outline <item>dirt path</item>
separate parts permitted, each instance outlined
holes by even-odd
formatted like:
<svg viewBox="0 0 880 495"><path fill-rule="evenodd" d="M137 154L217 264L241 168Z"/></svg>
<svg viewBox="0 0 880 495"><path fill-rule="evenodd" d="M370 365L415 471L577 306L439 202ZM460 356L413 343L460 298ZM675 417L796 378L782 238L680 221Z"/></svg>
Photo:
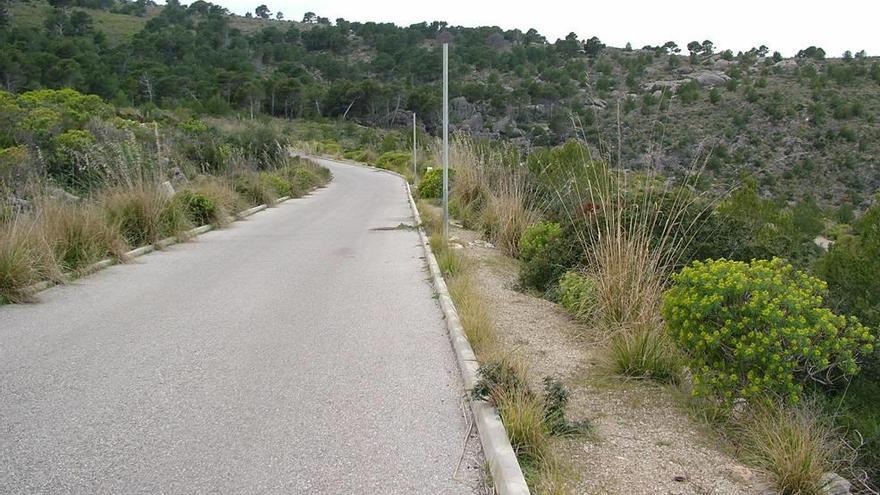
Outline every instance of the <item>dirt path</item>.
<svg viewBox="0 0 880 495"><path fill-rule="evenodd" d="M589 419L595 427L595 438L567 438L558 443L562 459L570 460L574 480L568 492L582 494L649 495L711 494L715 495L768 494L751 471L714 447L706 434L674 402L670 390L658 385L634 380L625 381L607 374L602 365L602 344L592 337L590 329L574 321L559 307L551 302L516 291L517 262L480 241L478 233L455 228L452 233L464 246L464 254L474 262L477 280L494 314L497 340L504 352L516 352L527 366L529 379L534 387L540 388L543 377L554 376L562 380L572 391L569 415L573 420Z"/></svg>

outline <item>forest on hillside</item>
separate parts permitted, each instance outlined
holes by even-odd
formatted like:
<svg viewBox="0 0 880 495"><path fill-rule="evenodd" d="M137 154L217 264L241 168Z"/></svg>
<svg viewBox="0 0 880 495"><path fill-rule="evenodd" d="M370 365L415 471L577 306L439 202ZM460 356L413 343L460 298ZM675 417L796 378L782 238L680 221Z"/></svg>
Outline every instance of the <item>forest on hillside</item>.
<svg viewBox="0 0 880 495"><path fill-rule="evenodd" d="M697 162L706 164L710 178L727 187L754 176L762 193L784 202L810 195L820 204L865 210L880 183L877 115L880 110L880 62L857 49L833 59L819 47L806 47L790 60L761 44L746 53L717 49L710 40L694 41L683 47L662 40L657 46L612 48L595 37L583 40L573 33L552 42L533 29L524 32L493 27L465 28L437 21L404 26L389 23L333 21L310 12L293 22L261 5L248 17L233 15L223 7L199 0L187 6L173 0L161 7L142 0L39 0L6 2L0 11L0 80L8 92L68 87L101 97L121 107L182 110L199 115L265 115L294 119L334 119L387 128L408 125L414 111L423 130L436 134L440 118L440 43L450 42L451 117L454 128L478 137L509 139L524 148L557 145L569 139L580 139L629 168L654 167L673 177Z"/></svg>

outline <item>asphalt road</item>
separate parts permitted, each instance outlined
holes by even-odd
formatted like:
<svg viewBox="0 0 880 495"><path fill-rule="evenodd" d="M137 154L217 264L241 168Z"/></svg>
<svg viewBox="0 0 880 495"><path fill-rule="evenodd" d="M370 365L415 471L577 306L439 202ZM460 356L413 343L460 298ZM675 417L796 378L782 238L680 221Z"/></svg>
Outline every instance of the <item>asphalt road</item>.
<svg viewBox="0 0 880 495"><path fill-rule="evenodd" d="M413 222L401 179L372 170L327 162L335 177L328 187L189 242L42 293L38 304L0 307L0 493L323 493L356 494L401 493L471 493L478 459L468 455L457 477L471 478L465 483L453 479L468 427L461 411L462 386L442 318L426 274L417 232L390 227Z"/></svg>

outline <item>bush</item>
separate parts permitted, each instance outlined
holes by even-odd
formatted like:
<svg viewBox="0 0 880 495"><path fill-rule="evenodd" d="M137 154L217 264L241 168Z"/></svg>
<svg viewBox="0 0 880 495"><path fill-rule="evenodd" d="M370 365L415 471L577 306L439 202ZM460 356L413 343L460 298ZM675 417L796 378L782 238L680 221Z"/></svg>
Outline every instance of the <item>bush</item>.
<svg viewBox="0 0 880 495"><path fill-rule="evenodd" d="M411 153L407 152L389 151L391 152L382 153L376 161L376 166L380 168L391 170L400 173L404 173L410 170L412 157Z"/></svg>
<svg viewBox="0 0 880 495"><path fill-rule="evenodd" d="M583 321L587 321L595 314L597 307L597 290L594 281L590 278L574 271L571 271L564 274L559 282L558 295L560 304L573 316L577 319Z"/></svg>
<svg viewBox="0 0 880 495"><path fill-rule="evenodd" d="M424 198L438 198L442 196L443 178L443 171L439 168L433 168L435 169L428 170L422 177L417 189L419 197Z"/></svg>
<svg viewBox="0 0 880 495"><path fill-rule="evenodd" d="M263 204L270 205L274 205L277 201L278 197L274 189L265 181L260 178L257 174L247 173L238 175L233 178L233 187L235 191L243 197L247 204L254 206Z"/></svg>
<svg viewBox="0 0 880 495"><path fill-rule="evenodd" d="M792 402L800 401L804 381L813 380L827 384L839 378L856 374L859 369L857 359L860 352L871 353L873 337L856 319L836 315L822 306L825 283L775 258L748 263L723 260L695 262L673 277L675 284L664 296L662 312L672 336L689 355L695 395L715 396L727 403L738 397L753 398L770 393Z"/></svg>
<svg viewBox="0 0 880 495"><path fill-rule="evenodd" d="M216 201L212 198L200 192L191 190L184 190L176 195L176 200L181 202L186 212L186 216L192 224L199 226L209 224L219 215L219 207Z"/></svg>
<svg viewBox="0 0 880 495"><path fill-rule="evenodd" d="M291 197L293 190L293 186L286 178L276 173L263 173L260 177L274 192L278 197Z"/></svg>
<svg viewBox="0 0 880 495"><path fill-rule="evenodd" d="M519 256L522 261L519 274L520 284L524 287L538 290L543 292L549 289L556 283L566 270L574 265L577 261L579 245L576 239L566 233L558 223L546 222L540 222L527 227L519 241Z"/></svg>
<svg viewBox="0 0 880 495"><path fill-rule="evenodd" d="M192 205L188 208L190 221L197 225L211 224L217 227L226 226L243 206L243 200L227 181L219 178L203 176L198 178L180 194L190 194L207 199L209 201L198 200L208 208L192 208L197 205Z"/></svg>

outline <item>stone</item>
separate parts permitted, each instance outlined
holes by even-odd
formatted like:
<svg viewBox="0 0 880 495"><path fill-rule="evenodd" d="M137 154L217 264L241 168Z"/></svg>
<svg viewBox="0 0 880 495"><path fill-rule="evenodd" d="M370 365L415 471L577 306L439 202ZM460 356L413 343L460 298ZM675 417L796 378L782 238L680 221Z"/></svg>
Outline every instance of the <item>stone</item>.
<svg viewBox="0 0 880 495"><path fill-rule="evenodd" d="M826 472L822 477L820 481L821 485L821 495L851 495L851 482L832 472Z"/></svg>
<svg viewBox="0 0 880 495"><path fill-rule="evenodd" d="M170 181L166 181L161 184L161 189L164 194L168 197L170 198L171 197L175 194L175 190L173 186Z"/></svg>
<svg viewBox="0 0 880 495"><path fill-rule="evenodd" d="M692 79L698 82L703 87L720 85L725 83L732 78L720 71L702 71L689 76Z"/></svg>
<svg viewBox="0 0 880 495"><path fill-rule="evenodd" d="M80 200L80 197L72 194L59 187L47 187L47 193L50 198L63 202L74 203Z"/></svg>

